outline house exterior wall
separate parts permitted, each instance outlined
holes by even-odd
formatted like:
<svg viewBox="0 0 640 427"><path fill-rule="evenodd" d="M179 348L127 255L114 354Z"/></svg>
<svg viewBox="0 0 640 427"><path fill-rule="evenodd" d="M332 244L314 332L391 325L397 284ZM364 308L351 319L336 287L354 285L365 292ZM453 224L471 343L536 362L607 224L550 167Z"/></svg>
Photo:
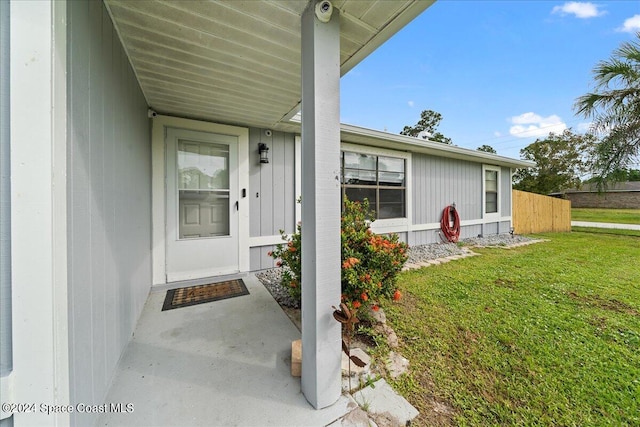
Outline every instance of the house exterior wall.
<svg viewBox="0 0 640 427"><path fill-rule="evenodd" d="M511 169L502 167L501 170L501 216L511 216L511 210L512 202L511 204L512 190L512 178Z"/></svg>
<svg viewBox="0 0 640 427"><path fill-rule="evenodd" d="M413 224L421 224L436 223L440 221L442 212L445 207L454 203L462 221L482 218L482 173L481 164L420 154L414 154L412 158L413 202Z"/></svg>
<svg viewBox="0 0 640 427"><path fill-rule="evenodd" d="M461 221L460 239L475 237L480 234L495 234L509 232L511 211L511 169L506 167L500 167L500 220L483 219L483 165L479 163L413 153L412 158L412 200L413 212L412 225L415 230L408 232L408 241L410 245L418 245L441 242L439 224L443 209L455 202Z"/></svg>
<svg viewBox="0 0 640 427"><path fill-rule="evenodd" d="M575 208L605 208L628 209L640 209L640 191L617 191L604 193L590 192L565 193L564 198L571 201L571 206Z"/></svg>
<svg viewBox="0 0 640 427"><path fill-rule="evenodd" d="M151 153L150 130L145 100L103 2L68 2L68 249L70 380L70 403L102 404L104 400L120 355L130 339L151 285ZM72 424L89 425L94 423L95 414L73 413Z"/></svg>
<svg viewBox="0 0 640 427"><path fill-rule="evenodd" d="M511 225L511 168L500 167L500 215L498 219L483 219L483 164L462 160L412 153L408 190L411 194L411 221L409 225L383 226L380 232L397 232L402 240L412 245L418 245L440 242L439 227L442 209L455 202L462 221L461 238L475 237L481 234L509 233ZM250 128L250 224L251 230L250 267L252 271L274 267L274 261L268 254L280 241L279 230L284 229L286 233L294 232L296 220L296 173L296 162L301 161L296 155L295 135L279 132L272 132L272 136L267 136L264 129ZM269 147L270 164L259 164L258 142L265 142ZM368 149L364 145L346 144L348 150L355 151ZM393 151L386 154L393 155Z"/></svg>
<svg viewBox="0 0 640 427"><path fill-rule="evenodd" d="M296 136L291 133L272 131L265 129L249 128L249 186L248 193L250 208L250 238L252 242L250 250L250 270L257 270L266 269L274 266L274 261L267 253L274 249L274 244L282 241L280 237L280 230L284 230L288 234L295 232L297 211L296 192ZM269 148L269 164L261 164L259 160L258 145L265 142Z"/></svg>
<svg viewBox="0 0 640 427"><path fill-rule="evenodd" d="M293 134L281 132L268 132L264 129L250 128L249 135L250 176L248 193L250 205L250 237L269 236L279 235L279 230L283 230L287 233L294 232L296 223L295 216L296 212L295 191L295 147ZM259 160L258 146L259 142L266 143L269 148L269 163L261 164Z"/></svg>

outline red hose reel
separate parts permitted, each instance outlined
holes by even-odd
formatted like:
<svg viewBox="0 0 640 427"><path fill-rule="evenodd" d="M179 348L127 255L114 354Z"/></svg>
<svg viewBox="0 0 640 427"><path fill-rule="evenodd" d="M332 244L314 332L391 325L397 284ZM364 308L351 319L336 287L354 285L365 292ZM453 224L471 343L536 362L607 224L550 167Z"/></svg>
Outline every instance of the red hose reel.
<svg viewBox="0 0 640 427"><path fill-rule="evenodd" d="M458 241L460 234L460 218L454 204L445 207L442 213L441 224L441 230L448 242L454 243Z"/></svg>

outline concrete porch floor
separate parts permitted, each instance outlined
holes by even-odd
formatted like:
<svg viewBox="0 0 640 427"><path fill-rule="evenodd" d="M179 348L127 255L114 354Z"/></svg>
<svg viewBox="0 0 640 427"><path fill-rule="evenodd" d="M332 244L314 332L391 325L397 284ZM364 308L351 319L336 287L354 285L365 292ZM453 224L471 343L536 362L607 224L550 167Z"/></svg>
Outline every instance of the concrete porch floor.
<svg viewBox="0 0 640 427"><path fill-rule="evenodd" d="M107 413L100 416L96 425L125 426L325 426L348 413L355 406L348 397L342 396L333 406L317 411L306 401L300 390L300 379L290 376L290 350L292 341L300 338L300 333L264 287L252 274L240 276L251 294L234 298L161 312L166 290L153 290L146 303L134 334L121 359L105 403L132 403L134 410L129 413Z"/></svg>

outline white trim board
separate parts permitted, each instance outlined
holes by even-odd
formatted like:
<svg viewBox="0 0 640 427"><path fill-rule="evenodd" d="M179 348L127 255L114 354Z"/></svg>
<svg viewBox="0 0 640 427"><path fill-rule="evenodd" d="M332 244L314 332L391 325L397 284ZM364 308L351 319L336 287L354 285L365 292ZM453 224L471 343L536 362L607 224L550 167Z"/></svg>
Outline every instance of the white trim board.
<svg viewBox="0 0 640 427"><path fill-rule="evenodd" d="M501 179L502 170L500 167L484 164L482 166L482 216L485 222L498 222L501 217L501 208L503 195L501 185L502 184ZM486 171L496 172L497 178L497 212L487 213L486 210Z"/></svg>
<svg viewBox="0 0 640 427"><path fill-rule="evenodd" d="M270 236L264 236L250 237L249 242L250 247L259 247L268 246L286 243L282 238L282 236L278 235L272 235ZM285 237L289 238L292 236L288 235Z"/></svg>
<svg viewBox="0 0 640 427"><path fill-rule="evenodd" d="M2 384L3 392L8 389L11 396L2 396L4 402L64 405L69 403L69 357L67 257L67 176L67 121L66 49L67 43L66 2L28 2L12 1L10 5L10 73L11 97L10 101L11 181L11 214L13 370L8 384ZM37 411L30 413L14 413L14 425L69 425L69 414L60 413L48 414Z"/></svg>
<svg viewBox="0 0 640 427"><path fill-rule="evenodd" d="M378 225L378 221L374 221L371 228L374 232L379 234L392 233L417 232L422 231L435 230L440 229L440 223L428 223L409 225L387 226L383 224ZM506 216L495 219L487 220L485 219L461 220L461 227L466 227L470 226L501 222L512 221L512 216Z"/></svg>
<svg viewBox="0 0 640 427"><path fill-rule="evenodd" d="M440 223L428 223L411 225L403 224L385 224L383 220L376 220L371 224L372 231L378 234L414 232L436 230L440 230ZM285 242L280 235L272 235L270 236L262 236L250 237L249 242L251 248L281 244ZM505 216L496 221L487 221L482 219L466 220L461 221L461 227L465 227L500 222L511 222L512 216ZM287 239L292 236L286 235Z"/></svg>
<svg viewBox="0 0 640 427"><path fill-rule="evenodd" d="M491 223L512 221L512 216L504 216L506 217L501 217L496 220L492 220L488 221L484 219L464 220L461 221L461 227L469 226L480 225ZM433 223L417 224L410 226L408 230L404 231L421 231L439 229L441 224L439 223Z"/></svg>

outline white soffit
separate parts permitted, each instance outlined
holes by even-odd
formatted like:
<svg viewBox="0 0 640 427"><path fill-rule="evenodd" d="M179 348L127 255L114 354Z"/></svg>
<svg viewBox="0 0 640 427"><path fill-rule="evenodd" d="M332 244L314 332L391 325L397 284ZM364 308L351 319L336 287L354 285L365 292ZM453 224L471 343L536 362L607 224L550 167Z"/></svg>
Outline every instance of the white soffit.
<svg viewBox="0 0 640 427"><path fill-rule="evenodd" d="M295 113L301 97L300 17L309 2L276 0L250 1L229 0L225 1L186 1L104 0L107 6L149 105L159 113L224 123L290 130L299 128L283 119ZM340 9L341 29L341 70L342 76L433 3L435 0L334 0L334 8Z"/></svg>

